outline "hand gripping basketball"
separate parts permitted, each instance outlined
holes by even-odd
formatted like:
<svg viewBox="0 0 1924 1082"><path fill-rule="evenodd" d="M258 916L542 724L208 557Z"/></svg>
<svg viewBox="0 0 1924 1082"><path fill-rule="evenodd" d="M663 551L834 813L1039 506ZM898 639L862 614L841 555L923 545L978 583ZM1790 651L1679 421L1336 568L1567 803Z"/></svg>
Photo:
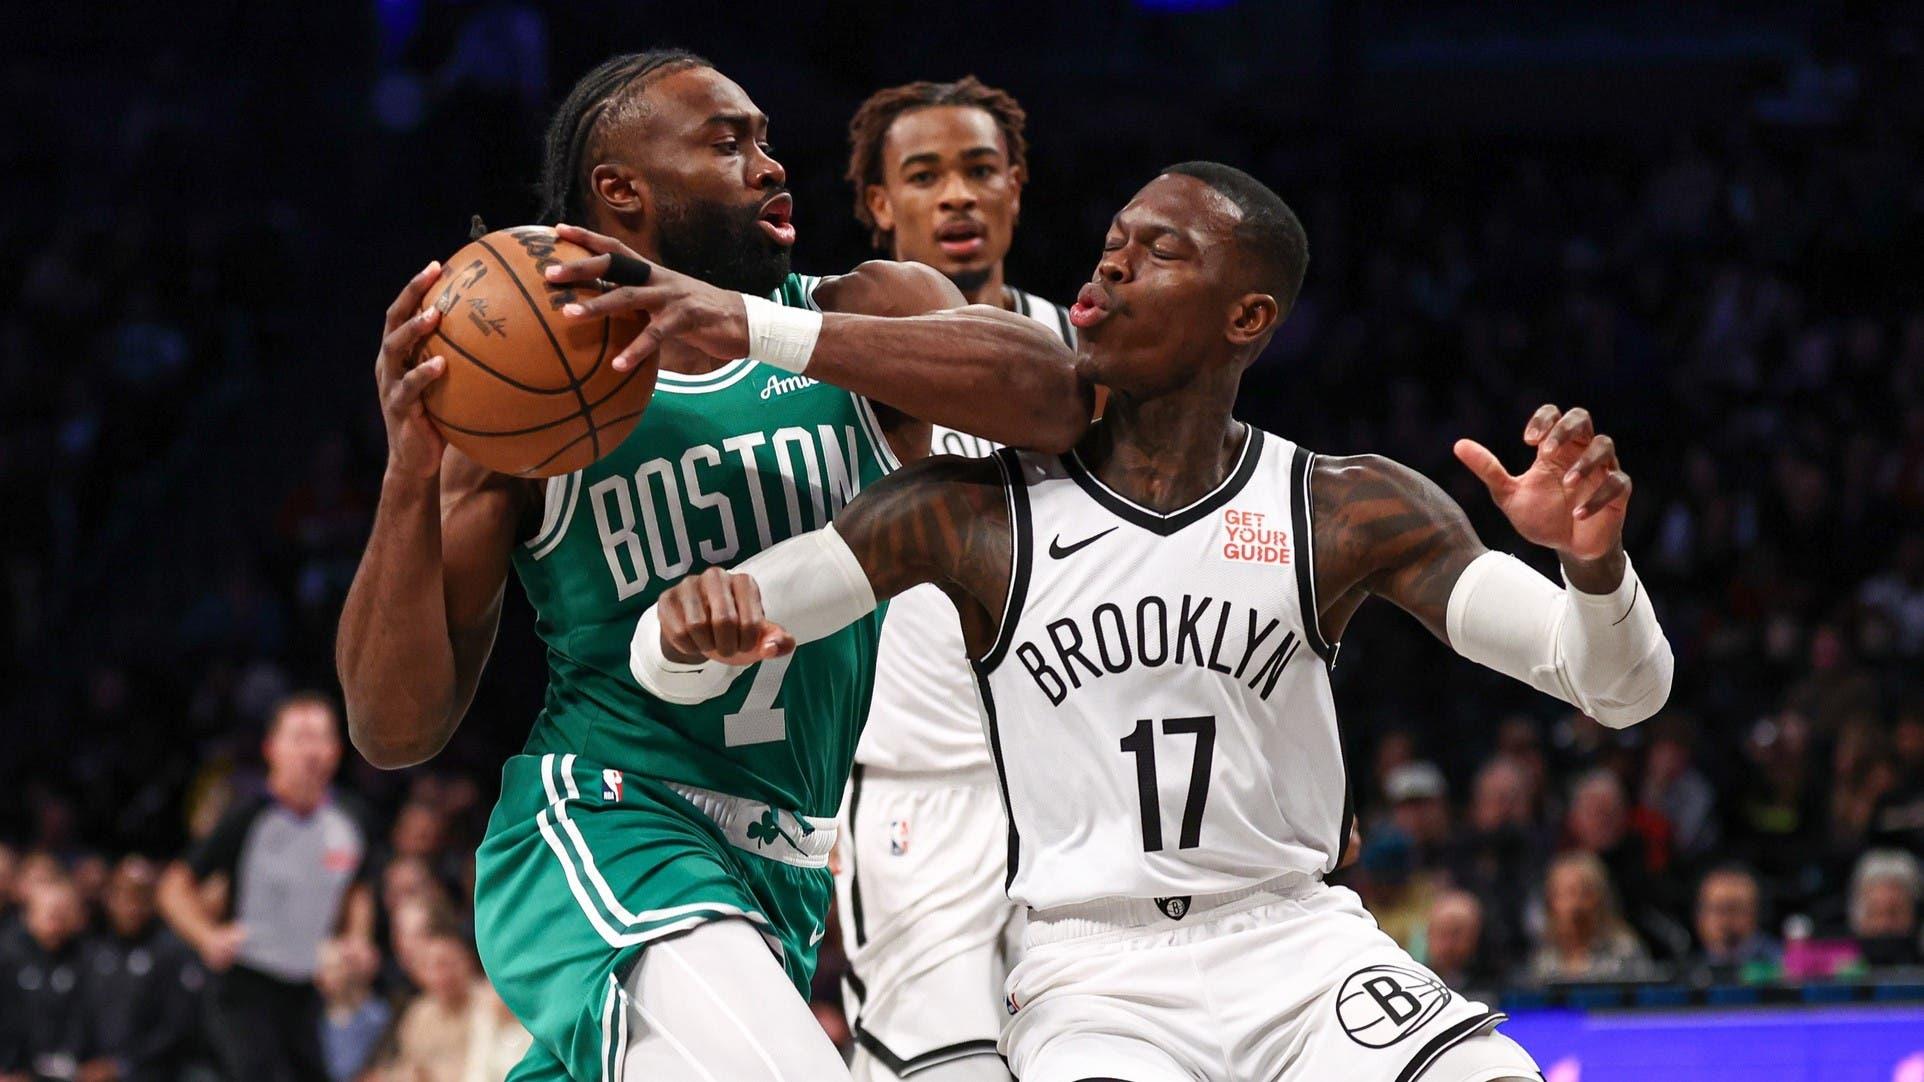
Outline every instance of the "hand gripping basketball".
<svg viewBox="0 0 1924 1082"><path fill-rule="evenodd" d="M429 420L421 397L429 385L446 372L446 358L437 354L409 367L420 343L431 333L443 315L437 306L422 307L423 298L440 278L442 267L438 261L429 263L407 283L387 310L375 372L388 443L388 470L414 478L428 478L437 475L446 441Z"/></svg>
<svg viewBox="0 0 1924 1082"><path fill-rule="evenodd" d="M557 224L557 235L596 254L587 258L557 263L544 271L550 283L602 282L611 288L565 307L562 314L574 320L633 313L645 318L644 330L610 362L617 371L627 371L660 348L662 342L673 338L717 359L732 360L749 355L749 327L743 299L737 294L645 260L618 239L568 224Z"/></svg>

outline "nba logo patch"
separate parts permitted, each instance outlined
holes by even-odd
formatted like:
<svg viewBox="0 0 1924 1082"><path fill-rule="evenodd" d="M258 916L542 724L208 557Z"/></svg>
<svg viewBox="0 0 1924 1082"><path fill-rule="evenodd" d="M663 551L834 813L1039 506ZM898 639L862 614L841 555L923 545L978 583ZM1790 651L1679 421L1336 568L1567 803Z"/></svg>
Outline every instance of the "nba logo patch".
<svg viewBox="0 0 1924 1082"><path fill-rule="evenodd" d="M890 851L891 855L898 856L905 855L909 847L909 822L905 819L892 819L889 824L888 832Z"/></svg>
<svg viewBox="0 0 1924 1082"><path fill-rule="evenodd" d="M1443 1010L1453 994L1437 977L1414 968L1395 965L1372 965L1352 973L1341 987L1334 1008L1344 1032L1358 1044L1370 1048L1385 1048L1412 1035Z"/></svg>
<svg viewBox="0 0 1924 1082"><path fill-rule="evenodd" d="M623 776L620 771L613 769L604 769L602 798L604 802L620 802L623 790Z"/></svg>

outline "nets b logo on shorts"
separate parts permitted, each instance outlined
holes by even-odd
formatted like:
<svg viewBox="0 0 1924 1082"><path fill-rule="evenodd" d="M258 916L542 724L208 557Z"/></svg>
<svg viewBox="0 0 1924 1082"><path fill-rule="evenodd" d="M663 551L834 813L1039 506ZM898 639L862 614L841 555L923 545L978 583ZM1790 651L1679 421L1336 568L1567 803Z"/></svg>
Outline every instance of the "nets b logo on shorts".
<svg viewBox="0 0 1924 1082"><path fill-rule="evenodd" d="M1181 920L1188 912L1192 896L1174 896L1172 897L1158 897L1153 900L1161 911L1171 920Z"/></svg>
<svg viewBox="0 0 1924 1082"><path fill-rule="evenodd" d="M1417 969L1394 965L1372 965L1352 973L1341 986L1335 1008L1339 1023L1349 1038L1368 1048L1385 1048L1411 1035L1442 1011L1452 994L1437 977Z"/></svg>

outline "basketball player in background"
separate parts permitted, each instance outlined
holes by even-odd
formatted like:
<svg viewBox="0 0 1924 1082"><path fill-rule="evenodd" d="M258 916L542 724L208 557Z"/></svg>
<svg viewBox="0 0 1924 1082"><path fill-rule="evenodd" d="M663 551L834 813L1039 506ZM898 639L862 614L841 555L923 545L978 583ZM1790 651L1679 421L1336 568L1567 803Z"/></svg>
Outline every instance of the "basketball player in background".
<svg viewBox="0 0 1924 1082"><path fill-rule="evenodd" d="M856 1045L852 1074L859 1081L903 1078L1008 1080L995 1046L1004 1016L1001 989L1020 935L1020 911L1002 892L1005 854L1001 807L954 607L935 585L923 585L893 599L882 627L874 694L857 754L838 845L837 911L850 966L843 999ZM1003 271L1019 215L1027 164L1024 111L1013 96L968 77L951 83L917 82L878 91L863 103L850 123L849 179L854 188L856 213L879 251L941 271L971 301L1027 315L1074 345L1067 309L1009 285ZM931 452L986 457L998 448L991 440L938 426L931 433Z"/></svg>
<svg viewBox="0 0 1924 1082"><path fill-rule="evenodd" d="M1656 712L1669 694L1672 654L1621 543L1631 481L1585 410L1541 407L1523 429L1536 461L1513 478L1488 449L1465 439L1454 448L1524 539L1557 552L1565 587L1480 544L1461 509L1427 478L1382 457L1324 458L1232 417L1240 378L1295 303L1307 263L1307 237L1276 193L1237 169L1187 162L1152 180L1112 221L1095 274L1071 311L1082 338L1079 369L1112 391L1107 413L1068 455L1000 451L990 461L934 457L864 492L827 531L835 541L788 542L730 572L714 569L670 588L637 626L634 665L644 683L675 686L785 651L913 586L934 581L957 605L1008 814L1008 894L1029 908L1023 958L1006 984L1011 1015L1000 1046L1023 1082L1213 1080L1512 1082L1541 1077L1527 1052L1493 1030L1502 1016L1456 995L1381 932L1352 892L1322 881L1337 866L1353 813L1328 670L1343 628L1368 596L1384 596L1461 654L1567 701L1608 726L1628 726ZM806 543L817 566L799 573L783 549Z"/></svg>
<svg viewBox="0 0 1924 1082"><path fill-rule="evenodd" d="M817 1079L846 1073L804 999L833 888L826 860L872 682L878 620L857 621L701 702L652 697L629 676L628 646L637 619L662 588L693 568L732 563L789 537L817 531L862 487L927 449L929 422L1062 450L1086 428L1091 404L1057 335L1022 317L963 302L952 284L926 267L878 260L832 280L789 273L791 198L767 144L767 119L743 90L695 55L660 51L610 59L576 85L550 124L543 174L547 221L599 255L549 268L556 284L620 276L633 283L562 308L577 319L636 309L649 315L641 337L609 362L618 369L658 359L656 397L627 440L588 468L543 484L488 472L447 446L425 415L419 395L441 373L433 309L417 315L437 272L430 266L395 299L376 369L390 449L373 535L342 614L337 656L355 746L378 767L402 767L435 755L464 716L491 647L511 567L534 606L550 669L546 700L521 755L511 757L477 862L476 929L479 953L497 990L536 1039L513 1079ZM410 369L407 360L424 341L430 358Z"/></svg>

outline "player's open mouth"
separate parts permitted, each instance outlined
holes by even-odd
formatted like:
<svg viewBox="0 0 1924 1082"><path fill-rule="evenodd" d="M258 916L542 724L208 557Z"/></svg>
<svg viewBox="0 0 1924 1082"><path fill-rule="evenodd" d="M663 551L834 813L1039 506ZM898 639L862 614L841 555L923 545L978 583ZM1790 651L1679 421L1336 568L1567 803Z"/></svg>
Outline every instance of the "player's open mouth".
<svg viewBox="0 0 1924 1082"><path fill-rule="evenodd" d="M1083 286L1069 312L1070 322L1080 330L1086 330L1098 324L1110 314L1109 300L1106 290L1095 282L1089 282Z"/></svg>
<svg viewBox="0 0 1924 1082"><path fill-rule="evenodd" d="M784 192L773 197L763 205L758 222L763 229L776 243L785 247L794 244L796 237L796 231L791 221L793 206L792 196Z"/></svg>
<svg viewBox="0 0 1924 1082"><path fill-rule="evenodd" d="M981 223L969 220L959 220L946 223L937 229L935 235L938 245L947 256L959 259L973 258L981 253L986 246L986 229Z"/></svg>

